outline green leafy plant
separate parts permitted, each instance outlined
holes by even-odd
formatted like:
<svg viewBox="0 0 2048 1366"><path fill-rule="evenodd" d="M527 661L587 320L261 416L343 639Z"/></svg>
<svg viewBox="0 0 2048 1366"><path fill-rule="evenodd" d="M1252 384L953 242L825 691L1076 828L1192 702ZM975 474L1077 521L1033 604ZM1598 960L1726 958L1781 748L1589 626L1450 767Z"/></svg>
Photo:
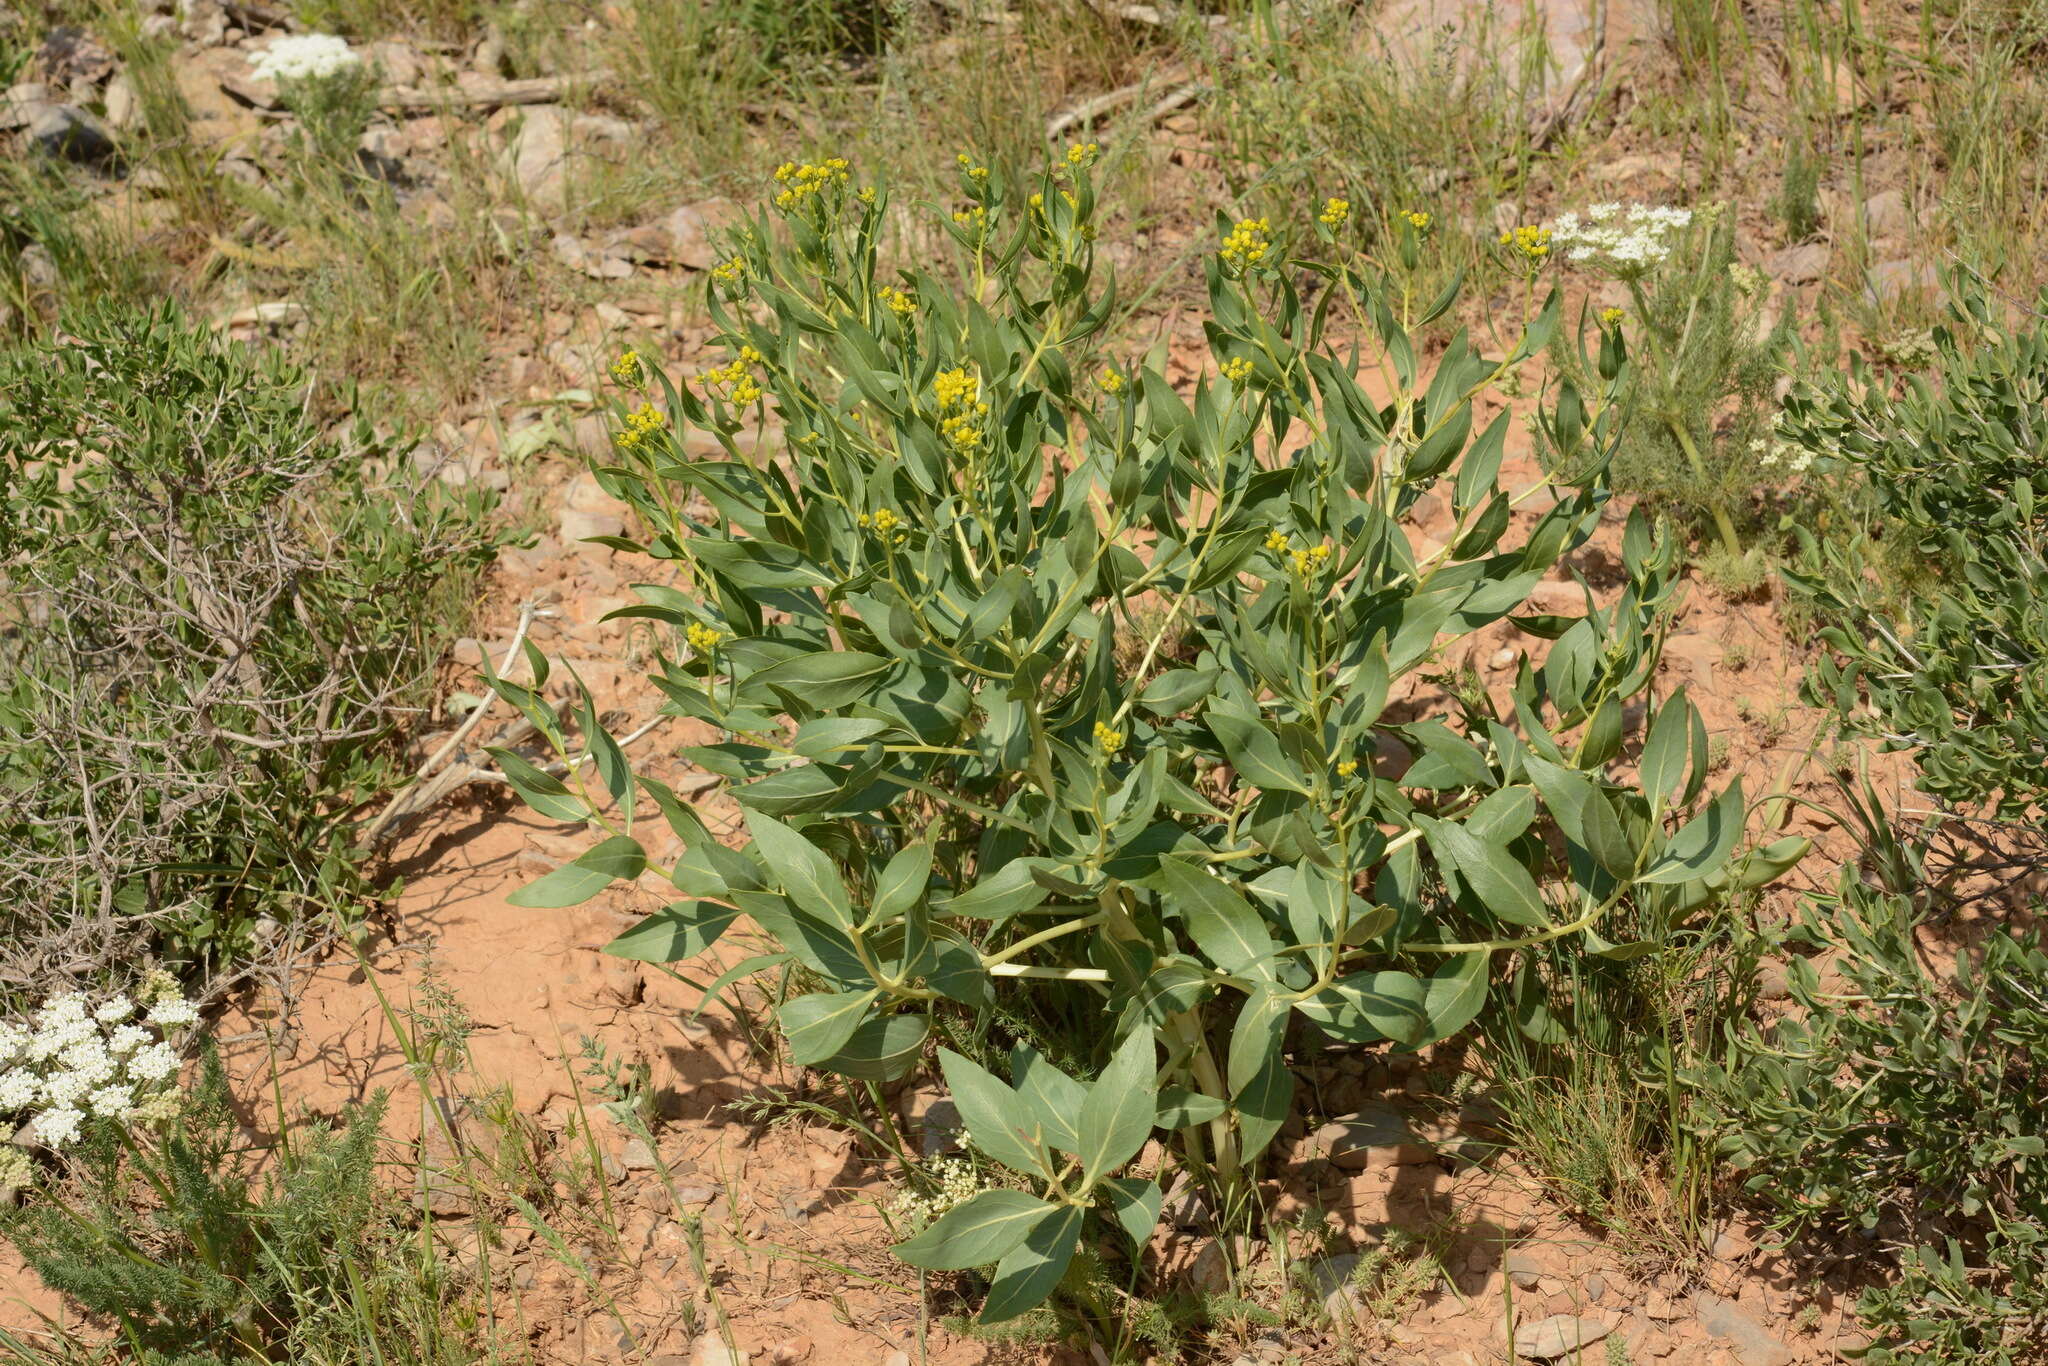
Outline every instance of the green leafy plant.
<svg viewBox="0 0 2048 1366"><path fill-rule="evenodd" d="M1951 321L1935 332L1936 383L1913 376L1894 394L1859 362L1847 375L1793 392L1778 423L1781 435L1846 482L1871 513L1858 533L1823 540L1805 532L1801 567L1786 578L1824 624L1819 636L1829 650L1807 680L1810 695L1834 708L1845 728L1914 755L1923 789L1959 807L1988 802L2008 816L2028 812L2048 787L2048 498L2044 498L2044 400L2048 400L2048 328L2013 329L2001 320L1981 283L1961 274L1950 280Z"/></svg>
<svg viewBox="0 0 2048 1366"><path fill-rule="evenodd" d="M1747 554L1742 523L1754 521L1750 504L1755 490L1771 482L1768 434L1781 360L1791 342L1790 312L1766 327L1767 282L1759 272L1735 261L1732 221L1721 204L1694 210L1611 204L1561 216L1553 225L1552 250L1574 267L1619 280L1629 291L1631 334L1643 355L1631 368L1633 419L1612 464L1616 489L1675 509L1712 530L1723 558L1738 562ZM1603 314L1609 326L1619 324L1625 311L1615 308ZM1557 361L1568 368L1575 363L1569 349L1557 349Z"/></svg>
<svg viewBox="0 0 2048 1366"><path fill-rule="evenodd" d="M470 578L495 551L482 500L376 476L407 449L358 422L343 441L324 433L307 410L308 375L275 356L257 356L164 308L141 312L110 306L71 318L66 341L9 354L0 364L0 856L10 950L21 981L48 967L132 961L144 936L171 956L217 967L249 951L264 921L276 928L356 902L371 889L352 830L361 804L402 779L394 739L446 637L461 629Z"/></svg>
<svg viewBox="0 0 2048 1366"><path fill-rule="evenodd" d="M1718 1147L1789 1233L1817 1229L1881 1239L1899 1254L1896 1280L1861 1297L1860 1318L1875 1339L1865 1363L2018 1363L2033 1360L2048 1322L2048 1178L2039 1118L2048 1108L2048 958L2037 937L1994 931L1983 941L1981 961L1962 954L1952 981L1929 973L1913 933L1924 917L1909 895L1870 886L1851 867L1834 895L1810 902L1787 943L1835 959L1844 980L1825 986L1808 957L1793 956L1786 975L1795 1012L1765 1031L1737 1031L1730 1063L1703 1073L1701 1092L1719 1108Z"/></svg>
<svg viewBox="0 0 2048 1366"><path fill-rule="evenodd" d="M384 1105L381 1094L354 1114L338 1134L315 1124L278 1150L276 1165L259 1178L254 1155L242 1145L218 1056L207 1046L195 1082L174 1116L151 1121L93 1117L59 1172L42 1181L0 1227L42 1281L115 1324L133 1359L147 1363L294 1359L287 1349L315 1327L309 1317L340 1316L324 1330L350 1336L348 1318L388 1229L374 1177L375 1146Z"/></svg>
<svg viewBox="0 0 2048 1366"><path fill-rule="evenodd" d="M793 1061L869 1081L905 1075L940 1033L942 1067L976 1145L1035 1185L981 1196L902 1249L929 1267L999 1263L989 1316L1019 1313L1051 1292L1093 1206L1143 1240L1159 1187L1115 1175L1155 1127L1225 1211L1249 1211L1255 1162L1290 1113L1289 1029L1414 1048L1462 1029L1506 976L1526 1028L1550 1028L1529 949L1565 941L1610 957L1649 953L1688 909L1770 870L1737 853L1746 807L1738 785L1704 803L1708 739L1682 694L1650 705L1634 784L1608 773L1655 666L1677 551L1641 517L1626 529L1619 600L1578 616L1518 615L1534 587L1598 526L1627 360L1612 328L1583 361L1601 388L1565 387L1539 417L1558 459L1554 503L1510 543L1519 493L1499 484L1508 414L1481 423L1476 401L1544 346L1559 314L1554 297L1507 355L1480 356L1461 333L1426 372L1414 337L1453 305L1457 288L1417 295L1430 244L1423 214L1383 226L1384 261L1354 246L1363 228L1333 202L1290 248L1266 219L1223 222L1207 269L1214 371L1183 397L1157 371L1097 354L1115 288L1094 285L1096 189L1086 145L1022 185L963 161L957 210L938 223L968 284L962 296L931 270L880 271L887 194L855 187L843 161L785 165L774 205L739 236L710 301L732 359L681 389L628 354L614 370L628 386L657 385L668 411L621 402L617 457L597 477L636 510L645 534L606 542L683 570L693 591L646 583L621 615L669 624L682 645L654 677L674 710L730 737L684 753L731 784L752 843L726 849L672 791L634 772L585 699L579 721L591 760L560 777L503 752L507 778L541 812L600 828L603 842L515 897L529 907L569 906L650 869L635 823L645 793L685 847L666 876L684 897L623 935L610 951L659 962L697 955L745 915L778 947L730 966L714 986L772 967L799 986L776 1010ZM1087 1087L1019 1048L1006 1083L972 1060L960 1033L1000 997L1009 1011L1100 1011ZM1481 691L1436 716L1412 689L1452 641L1506 618L1551 646L1499 707ZM1376 403L1330 335L1337 317L1374 342L1397 396ZM495 682L567 760L538 651L534 686ZM1400 518L1434 488L1458 517L1448 545L1418 546ZM772 401L784 442L766 458L740 437ZM719 453L687 455L682 425L708 433ZM1624 904L1637 937L1601 937Z"/></svg>

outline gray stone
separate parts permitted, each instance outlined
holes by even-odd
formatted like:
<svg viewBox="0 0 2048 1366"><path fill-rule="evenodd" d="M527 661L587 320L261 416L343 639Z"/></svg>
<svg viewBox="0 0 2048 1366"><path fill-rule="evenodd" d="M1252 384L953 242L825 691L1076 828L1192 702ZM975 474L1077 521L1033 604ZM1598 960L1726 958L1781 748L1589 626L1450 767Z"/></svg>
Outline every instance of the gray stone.
<svg viewBox="0 0 2048 1366"><path fill-rule="evenodd" d="M1862 219L1867 232L1873 237L1889 237L1901 235L1911 230L1913 217L1903 192L1897 189L1890 189L1868 197L1862 207Z"/></svg>
<svg viewBox="0 0 2048 1366"><path fill-rule="evenodd" d="M1829 262L1829 249L1824 243L1813 242L1793 245L1776 252L1765 261L1765 270L1769 275L1788 286L1797 286L1815 283L1824 278Z"/></svg>
<svg viewBox="0 0 2048 1366"><path fill-rule="evenodd" d="M111 133L96 117L74 105L63 104L46 106L32 116L28 126L29 139L44 154L87 165L103 163L115 154L116 146Z"/></svg>
<svg viewBox="0 0 2048 1366"><path fill-rule="evenodd" d="M1518 1328L1514 1334L1513 1347L1517 1356L1535 1360L1550 1360L1566 1356L1603 1339L1614 1331L1614 1322L1603 1319L1560 1314Z"/></svg>
<svg viewBox="0 0 2048 1366"><path fill-rule="evenodd" d="M40 113L54 102L53 92L42 82L31 81L16 84L8 88L0 101L0 131L15 131L27 127Z"/></svg>
<svg viewBox="0 0 2048 1366"><path fill-rule="evenodd" d="M920 1153L927 1158L958 1150L965 1123L952 1100L941 1099L933 1102L923 1115L919 1131Z"/></svg>
<svg viewBox="0 0 2048 1366"><path fill-rule="evenodd" d="M140 123L139 102L133 86L125 75L116 75L107 85L104 95L104 110L107 123L115 131L127 131Z"/></svg>
<svg viewBox="0 0 2048 1366"><path fill-rule="evenodd" d="M1796 1354L1734 1303L1711 1295L1703 1294L1698 1297L1697 1323L1709 1335L1729 1341L1741 1366L1790 1366Z"/></svg>
<svg viewBox="0 0 2048 1366"><path fill-rule="evenodd" d="M1192 1261L1187 1278L1190 1287L1200 1293L1213 1295L1225 1293L1230 1288L1230 1268L1227 1254L1221 1242L1213 1238L1203 1240Z"/></svg>
<svg viewBox="0 0 2048 1366"><path fill-rule="evenodd" d="M572 483L559 514L558 533L563 542L572 543L600 536L621 536L625 533L627 505L607 495L592 474L584 472Z"/></svg>
<svg viewBox="0 0 2048 1366"><path fill-rule="evenodd" d="M1432 1149L1418 1141L1401 1111L1390 1105L1373 1101L1354 1114L1333 1120L1316 1131L1315 1142L1332 1164L1351 1171L1423 1164L1436 1159Z"/></svg>
<svg viewBox="0 0 2048 1366"><path fill-rule="evenodd" d="M1938 272L1930 263L1900 259L1883 262L1872 267L1867 275L1866 292L1874 303L1893 303L1908 293L1931 291L1939 285Z"/></svg>
<svg viewBox="0 0 2048 1366"><path fill-rule="evenodd" d="M565 187L569 140L569 115L560 106L538 105L525 111L509 149L511 173L530 205L545 212L558 212L565 207Z"/></svg>
<svg viewBox="0 0 2048 1366"><path fill-rule="evenodd" d="M632 1137L624 1144L619 1155L620 1164L628 1171L654 1170L658 1164L654 1153L646 1141L638 1137Z"/></svg>
<svg viewBox="0 0 2048 1366"><path fill-rule="evenodd" d="M1309 1265L1308 1272L1314 1291L1332 1322L1346 1323L1356 1319L1362 1310L1362 1301L1351 1281L1361 1258L1359 1254L1345 1253L1322 1258Z"/></svg>
<svg viewBox="0 0 2048 1366"><path fill-rule="evenodd" d="M1547 1274L1550 1268L1547 1263L1527 1252L1511 1251L1506 1256L1502 1265L1503 1271L1516 1288L1526 1291L1535 1289L1541 1276Z"/></svg>
<svg viewBox="0 0 2048 1366"><path fill-rule="evenodd" d="M669 241L669 258L673 263L695 270L709 270L723 259L713 238L741 217L739 207L728 199L714 198L679 207L661 222Z"/></svg>
<svg viewBox="0 0 2048 1366"><path fill-rule="evenodd" d="M714 1333L706 1333L693 1343L690 1360L691 1366L747 1366L748 1354L729 1347Z"/></svg>

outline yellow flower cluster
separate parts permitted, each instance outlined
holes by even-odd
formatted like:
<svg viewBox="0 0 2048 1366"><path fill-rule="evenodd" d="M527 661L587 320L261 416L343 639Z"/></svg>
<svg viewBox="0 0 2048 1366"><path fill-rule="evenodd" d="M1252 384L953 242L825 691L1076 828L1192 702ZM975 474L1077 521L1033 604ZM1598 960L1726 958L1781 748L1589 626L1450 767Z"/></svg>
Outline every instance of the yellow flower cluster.
<svg viewBox="0 0 2048 1366"><path fill-rule="evenodd" d="M1093 736L1099 752L1106 757L1113 756L1123 749L1126 739L1125 733L1101 722L1096 722L1093 728Z"/></svg>
<svg viewBox="0 0 2048 1366"><path fill-rule="evenodd" d="M1341 778L1350 778L1357 772L1359 765L1357 760L1345 760L1338 763L1335 767L1336 774Z"/></svg>
<svg viewBox="0 0 2048 1366"><path fill-rule="evenodd" d="M1351 206L1347 200L1335 197L1327 198L1318 220L1324 225L1333 228L1341 225L1348 219Z"/></svg>
<svg viewBox="0 0 2048 1366"><path fill-rule="evenodd" d="M723 633L711 627L698 623L692 623L687 628L685 633L687 642L691 648L701 654L711 652L724 637Z"/></svg>
<svg viewBox="0 0 2048 1366"><path fill-rule="evenodd" d="M1234 384L1242 385L1251 377L1254 367L1252 362L1246 358L1238 357L1224 362L1221 367L1221 374Z"/></svg>
<svg viewBox="0 0 2048 1366"><path fill-rule="evenodd" d="M984 207L977 205L969 208L957 211L953 215L953 221L958 225L969 230L978 236L986 231L987 223L987 212Z"/></svg>
<svg viewBox="0 0 2048 1366"><path fill-rule="evenodd" d="M1426 231L1432 222L1431 216L1427 213L1419 211L1409 211L1401 216L1418 232Z"/></svg>
<svg viewBox="0 0 2048 1366"><path fill-rule="evenodd" d="M609 367L610 373L617 383L627 386L638 386L645 378L645 370L636 350L629 349L618 356Z"/></svg>
<svg viewBox="0 0 2048 1366"><path fill-rule="evenodd" d="M1498 243L1511 254L1531 263L1540 263L1550 255L1552 233L1550 228L1534 225L1523 225L1502 233Z"/></svg>
<svg viewBox="0 0 2048 1366"><path fill-rule="evenodd" d="M908 539L908 531L901 529L902 518L891 509L884 508L873 514L861 513L856 518L857 525L864 529L873 529L886 544L900 545Z"/></svg>
<svg viewBox="0 0 2048 1366"><path fill-rule="evenodd" d="M637 449L651 440L656 432L664 426L664 418L652 405L644 403L626 415L626 428L615 435L615 443L621 450L630 451Z"/></svg>
<svg viewBox="0 0 2048 1366"><path fill-rule="evenodd" d="M1263 218L1240 220L1225 239L1220 250L1220 257L1226 265L1241 271L1258 264L1265 259L1271 248L1271 224L1269 219Z"/></svg>
<svg viewBox="0 0 2048 1366"><path fill-rule="evenodd" d="M971 410L953 414L942 419L939 433L959 452L966 452L978 444L981 438L981 431L976 424L978 419L986 415L989 409L987 403L979 403Z"/></svg>
<svg viewBox="0 0 2048 1366"><path fill-rule="evenodd" d="M1609 307L1602 310L1598 317L1601 323L1610 327L1615 326L1622 322L1626 316L1625 311L1618 307Z"/></svg>
<svg viewBox="0 0 2048 1366"><path fill-rule="evenodd" d="M758 350L747 344L740 349L736 358L725 366L709 369L698 377L708 392L716 393L718 389L730 386L726 397L732 402L739 405L751 404L761 398L763 391L751 372L750 367L761 363L765 357Z"/></svg>
<svg viewBox="0 0 2048 1366"><path fill-rule="evenodd" d="M956 160L965 175L972 180L984 182L989 178L990 172L988 167L984 165L977 165L969 155L963 152L957 155Z"/></svg>
<svg viewBox="0 0 2048 1366"><path fill-rule="evenodd" d="M835 186L844 186L850 179L849 163L843 158L833 157L818 163L785 162L774 171L774 179L784 187L774 198L777 207L789 210Z"/></svg>
<svg viewBox="0 0 2048 1366"><path fill-rule="evenodd" d="M713 267L711 273L715 280L728 284L736 283L744 277L746 267L743 257L735 256Z"/></svg>
<svg viewBox="0 0 2048 1366"><path fill-rule="evenodd" d="M1111 367L1105 366L1096 377L1096 385L1104 393L1113 395L1122 392L1126 386L1126 378Z"/></svg>
<svg viewBox="0 0 2048 1366"><path fill-rule="evenodd" d="M973 405L978 397L978 378L964 367L941 371L934 377L934 393L942 409L951 409Z"/></svg>
<svg viewBox="0 0 2048 1366"><path fill-rule="evenodd" d="M1277 529L1272 529L1264 540L1264 546L1267 550L1279 553L1287 551L1290 544L1289 537Z"/></svg>
<svg viewBox="0 0 2048 1366"><path fill-rule="evenodd" d="M1332 553L1329 545L1320 544L1301 550L1296 550L1291 553L1290 557L1294 572L1305 578L1325 568Z"/></svg>
<svg viewBox="0 0 2048 1366"><path fill-rule="evenodd" d="M914 294L886 285L877 287L876 296L894 313L900 317L907 317L916 311L917 303Z"/></svg>
<svg viewBox="0 0 2048 1366"><path fill-rule="evenodd" d="M1092 142L1071 144L1065 154L1066 163L1071 167L1082 167L1092 164L1100 152L1099 144Z"/></svg>

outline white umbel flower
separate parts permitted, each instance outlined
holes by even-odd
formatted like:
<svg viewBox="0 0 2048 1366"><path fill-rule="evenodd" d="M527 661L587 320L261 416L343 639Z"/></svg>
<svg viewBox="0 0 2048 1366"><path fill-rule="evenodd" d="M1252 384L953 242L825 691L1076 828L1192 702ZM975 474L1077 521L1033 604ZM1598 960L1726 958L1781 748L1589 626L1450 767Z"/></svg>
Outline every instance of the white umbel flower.
<svg viewBox="0 0 2048 1366"><path fill-rule="evenodd" d="M286 82L321 79L361 66L362 58L342 37L323 34L281 36L252 62L252 73L259 79Z"/></svg>
<svg viewBox="0 0 2048 1366"><path fill-rule="evenodd" d="M128 1067L130 1075L147 1081L162 1081L178 1071L178 1057L167 1043L158 1042L140 1050L129 1060Z"/></svg>
<svg viewBox="0 0 2048 1366"><path fill-rule="evenodd" d="M1589 207L1584 214L1563 213L1550 226L1553 246L1574 264L1603 268L1626 278L1643 275L1666 260L1694 216L1689 209L1638 204L1601 203Z"/></svg>
<svg viewBox="0 0 2048 1366"><path fill-rule="evenodd" d="M189 1026L198 1020L198 1009L191 1002L179 997L162 997L149 1010L147 1018L150 1023L166 1028Z"/></svg>
<svg viewBox="0 0 2048 1366"><path fill-rule="evenodd" d="M84 1117L82 1112L73 1106L65 1105L43 1111L34 1122L37 1140L51 1149L60 1149L77 1139Z"/></svg>

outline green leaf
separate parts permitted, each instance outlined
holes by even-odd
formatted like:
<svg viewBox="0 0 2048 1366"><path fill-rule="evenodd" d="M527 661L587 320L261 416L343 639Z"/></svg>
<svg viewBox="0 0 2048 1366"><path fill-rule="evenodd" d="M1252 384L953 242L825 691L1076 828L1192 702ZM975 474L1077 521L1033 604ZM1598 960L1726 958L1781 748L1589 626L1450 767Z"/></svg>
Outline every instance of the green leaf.
<svg viewBox="0 0 2048 1366"><path fill-rule="evenodd" d="M1296 1085L1282 1052L1276 1049L1269 1057L1266 1064L1247 1086L1234 1097L1234 1105L1238 1115L1243 1159L1248 1162L1264 1151L1286 1122Z"/></svg>
<svg viewBox="0 0 2048 1366"><path fill-rule="evenodd" d="M1165 671L1148 682L1138 696L1138 704L1160 715L1176 715L1206 697L1213 691L1218 673L1216 669L1179 668Z"/></svg>
<svg viewBox="0 0 2048 1366"><path fill-rule="evenodd" d="M835 925L829 924L794 907L784 895L733 890L730 898L746 914L750 916L782 946L813 970L837 982L857 986L872 985L872 978L846 931Z"/></svg>
<svg viewBox="0 0 2048 1366"><path fill-rule="evenodd" d="M604 953L650 963L672 963L695 957L710 947L740 914L738 910L711 901L675 902L653 913L606 945Z"/></svg>
<svg viewBox="0 0 2048 1366"><path fill-rule="evenodd" d="M839 1053L865 1019L880 993L875 989L840 993L817 993L796 997L784 1002L777 1011L777 1019L788 1042L791 1060L802 1066L814 1065Z"/></svg>
<svg viewBox="0 0 2048 1366"><path fill-rule="evenodd" d="M582 699L580 722L592 764L625 820L627 833L631 831L634 806L634 778L623 750L601 723L589 691L578 677L577 684Z"/></svg>
<svg viewBox="0 0 2048 1366"><path fill-rule="evenodd" d="M930 1270L962 1270L995 1262L1022 1243L1034 1226L1059 1209L1025 1192L997 1188L981 1192L946 1213L917 1236L892 1248L896 1256L908 1264Z"/></svg>
<svg viewBox="0 0 2048 1366"><path fill-rule="evenodd" d="M931 844L911 844L897 851L877 877L868 921L871 925L885 923L908 912L924 896L930 877L933 851Z"/></svg>
<svg viewBox="0 0 2048 1366"><path fill-rule="evenodd" d="M1232 974L1270 976L1276 946L1267 926L1254 907L1218 877L1177 857L1162 857L1155 880L1169 910L1178 911L1199 948L1217 967Z"/></svg>
<svg viewBox="0 0 2048 1366"><path fill-rule="evenodd" d="M508 748L486 747L486 753L492 757L522 800L540 814L565 823L583 823L591 817L591 810L585 801L566 787L560 779L544 771Z"/></svg>
<svg viewBox="0 0 2048 1366"><path fill-rule="evenodd" d="M1315 1022L1331 1036L1349 1042L1369 1042L1385 1038L1412 1045L1420 1041L1428 1031L1429 1020L1426 1011L1426 989L1420 979L1409 973L1389 970L1362 972L1337 979L1319 995L1295 1002L1295 1009Z"/></svg>
<svg viewBox="0 0 2048 1366"><path fill-rule="evenodd" d="M870 1019L860 1025L837 1054L816 1064L817 1069L857 1079L880 1082L897 1080L910 1072L917 1064L930 1031L929 1017L923 1014L899 1014Z"/></svg>
<svg viewBox="0 0 2048 1366"><path fill-rule="evenodd" d="M1049 1175L1049 1165L1040 1135L1042 1127L1029 1104L1010 1087L967 1058L946 1049L939 1050L943 1072L970 1138L982 1151L1016 1171L1028 1175Z"/></svg>
<svg viewBox="0 0 2048 1366"><path fill-rule="evenodd" d="M1241 778L1263 789L1308 794L1310 789L1305 779L1286 758L1274 733L1261 722L1222 711L1213 706L1205 714L1205 720L1230 759L1233 767Z"/></svg>
<svg viewBox="0 0 2048 1366"><path fill-rule="evenodd" d="M1426 1033L1417 1043L1436 1042L1457 1033L1474 1018L1485 1003L1490 976L1490 954L1483 952L1454 954L1430 976L1423 1007L1427 1020Z"/></svg>
<svg viewBox="0 0 2048 1366"><path fill-rule="evenodd" d="M963 643L978 640L998 630L1009 618L1020 595L1028 583L1024 569L1016 564L1001 573L966 614L960 638Z"/></svg>
<svg viewBox="0 0 2048 1366"><path fill-rule="evenodd" d="M1222 1115L1226 1108L1225 1103L1218 1098L1180 1086L1161 1087L1158 1097L1155 1122L1157 1128L1176 1130L1210 1122Z"/></svg>
<svg viewBox="0 0 2048 1366"><path fill-rule="evenodd" d="M1683 780L1687 766L1690 704L1681 686L1659 708L1643 746L1639 764L1641 788L1659 810Z"/></svg>
<svg viewBox="0 0 2048 1366"><path fill-rule="evenodd" d="M1156 1182L1140 1178L1109 1178L1101 1184L1119 1223L1135 1247L1142 1248L1148 1241L1159 1220L1164 1192Z"/></svg>
<svg viewBox="0 0 2048 1366"><path fill-rule="evenodd" d="M796 830L761 812L750 809L743 814L759 854L786 894L801 908L842 929L851 929L855 923L846 891L837 869L826 855Z"/></svg>
<svg viewBox="0 0 2048 1366"><path fill-rule="evenodd" d="M1546 1045L1565 1044L1569 1036L1549 1007L1548 993L1535 968L1533 959L1525 955L1517 970L1511 1007L1511 1014L1517 1029L1532 1041Z"/></svg>
<svg viewBox="0 0 2048 1366"><path fill-rule="evenodd" d="M1742 832L1747 810L1739 778L1722 795L1671 836L1659 861L1637 880L1646 883L1679 883L1711 875L1725 866Z"/></svg>
<svg viewBox="0 0 2048 1366"><path fill-rule="evenodd" d="M771 687L795 694L810 706L822 710L847 706L869 695L881 676L896 665L890 657L852 651L835 651L796 656L750 674L744 681L743 690L747 692Z"/></svg>
<svg viewBox="0 0 2048 1366"><path fill-rule="evenodd" d="M1083 1161L1083 1189L1126 1163L1142 1148L1154 1125L1156 1106L1155 1042L1150 1029L1134 1029L1113 1054L1110 1062L1090 1088L1074 1125L1079 1144L1077 1154Z"/></svg>
<svg viewBox="0 0 2048 1366"><path fill-rule="evenodd" d="M1079 1205L1049 1208L1046 1216L1030 1228L1023 1241L1001 1259L979 1318L981 1323L994 1323L1014 1318L1043 1302L1057 1286L1075 1252L1086 1211Z"/></svg>
<svg viewBox="0 0 2048 1366"><path fill-rule="evenodd" d="M1012 859L996 872L955 896L934 902L933 909L943 914L1002 921L1043 904L1050 892L1033 878L1034 870L1051 868L1052 860L1033 857Z"/></svg>
<svg viewBox="0 0 2048 1366"><path fill-rule="evenodd" d="M562 908L585 902L616 881L635 879L644 871L646 864L644 851L637 841L622 835L608 838L575 859L507 897L507 903L514 906L540 908Z"/></svg>
<svg viewBox="0 0 2048 1366"><path fill-rule="evenodd" d="M1248 999L1233 1025L1227 1058L1226 1078L1233 1095L1248 1085L1283 1043L1290 1000L1270 984L1262 984Z"/></svg>
<svg viewBox="0 0 2048 1366"><path fill-rule="evenodd" d="M1028 1045L1019 1042L1011 1049L1010 1062L1015 1088L1031 1107L1048 1141L1064 1152L1080 1156L1080 1141L1075 1125L1089 1094L1087 1088L1061 1071Z"/></svg>
<svg viewBox="0 0 2048 1366"><path fill-rule="evenodd" d="M798 728L790 747L797 753L811 759L831 759L891 728L889 722L873 717L821 716L806 722Z"/></svg>
<svg viewBox="0 0 2048 1366"><path fill-rule="evenodd" d="M1454 871L1486 910L1505 923L1530 927L1547 927L1550 921L1541 894L1531 873L1501 848L1486 844L1464 827L1451 822L1431 822L1427 827L1428 843L1440 861Z"/></svg>

